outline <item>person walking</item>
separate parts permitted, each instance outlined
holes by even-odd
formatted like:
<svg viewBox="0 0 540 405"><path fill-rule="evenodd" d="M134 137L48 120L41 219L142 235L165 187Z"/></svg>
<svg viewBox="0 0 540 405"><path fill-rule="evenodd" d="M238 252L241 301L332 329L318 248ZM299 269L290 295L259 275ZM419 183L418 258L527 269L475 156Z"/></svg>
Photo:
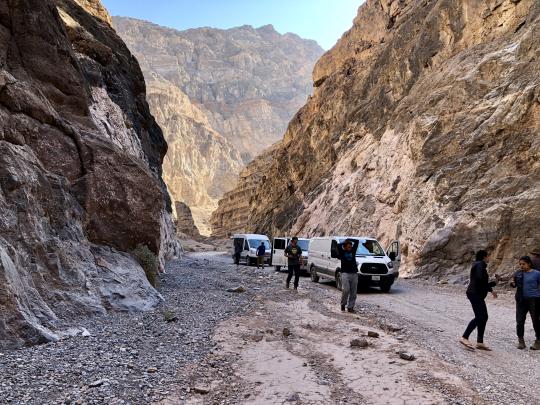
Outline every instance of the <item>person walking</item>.
<svg viewBox="0 0 540 405"><path fill-rule="evenodd" d="M257 268L260 268L262 265L262 269L264 269L264 262L266 251L266 247L263 241L262 240L260 244L258 247L256 252L257 258Z"/></svg>
<svg viewBox="0 0 540 405"><path fill-rule="evenodd" d="M357 297L358 277L358 268L356 260L356 254L359 244L359 240L351 239L347 239L342 243L338 244L338 257L341 262L340 270L341 276L342 293L341 300L341 311L345 311L346 308L349 313L355 313L354 309Z"/></svg>
<svg viewBox="0 0 540 405"><path fill-rule="evenodd" d="M517 289L515 297L516 301L516 328L518 339L518 349L525 349L524 331L527 313L529 313L532 321L536 337L535 343L529 348L533 350L540 350L540 271L533 269L533 262L529 256L524 256L519 259L519 265L520 269L514 274L511 286Z"/></svg>
<svg viewBox="0 0 540 405"><path fill-rule="evenodd" d="M291 280L293 275L295 276L294 281L294 288L295 292L298 289L300 273L300 261L302 257L302 249L298 245L298 239L296 236L292 238L290 243L285 250L284 254L288 259L288 274L286 282L286 288L289 289Z"/></svg>
<svg viewBox="0 0 540 405"><path fill-rule="evenodd" d="M490 282L487 270L487 264L489 260L488 252L484 250L479 250L476 254L476 260L471 269L469 285L467 289L467 296L472 306L475 317L468 325L465 331L460 339L460 343L473 351L475 347L469 342L469 337L475 328L477 329L477 341L476 348L480 350L492 351L491 348L484 344L483 339L486 326L488 319L488 314L487 307L485 302L488 292L491 292L494 298L497 298L497 293L493 291L493 287L496 287L497 281Z"/></svg>

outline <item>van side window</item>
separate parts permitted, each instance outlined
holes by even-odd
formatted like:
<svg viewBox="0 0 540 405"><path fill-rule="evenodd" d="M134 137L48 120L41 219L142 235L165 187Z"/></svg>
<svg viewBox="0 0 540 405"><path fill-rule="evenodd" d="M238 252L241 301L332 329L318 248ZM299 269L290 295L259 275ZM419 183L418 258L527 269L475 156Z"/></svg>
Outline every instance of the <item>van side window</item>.
<svg viewBox="0 0 540 405"><path fill-rule="evenodd" d="M245 240L244 241L244 250L249 250L249 247L247 239Z"/></svg>
<svg viewBox="0 0 540 405"><path fill-rule="evenodd" d="M275 239L274 242L274 249L283 250L285 249L285 239Z"/></svg>

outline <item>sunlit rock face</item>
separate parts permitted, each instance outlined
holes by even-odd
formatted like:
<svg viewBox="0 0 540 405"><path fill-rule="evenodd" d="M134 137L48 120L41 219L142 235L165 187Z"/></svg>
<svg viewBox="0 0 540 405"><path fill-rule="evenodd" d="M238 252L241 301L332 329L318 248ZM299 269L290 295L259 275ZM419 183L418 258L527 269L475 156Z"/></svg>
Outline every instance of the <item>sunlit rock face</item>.
<svg viewBox="0 0 540 405"><path fill-rule="evenodd" d="M164 178L174 200L183 201L191 207L196 224L203 234L210 234L209 218L223 194L233 188L238 179L238 174L245 164L283 136L288 122L305 101L312 90L311 69L323 51L314 41L304 40L293 34L280 35L270 25L257 29L247 26L225 30L206 28L177 31L139 20L115 17L113 25L139 60L149 86L149 102L152 112L163 130L169 146L164 165Z"/></svg>
<svg viewBox="0 0 540 405"><path fill-rule="evenodd" d="M170 213L170 201L161 176L161 165L167 146L160 129L151 115L146 100L144 80L138 64L109 24L110 18L98 0L28 0L24 2L0 2L0 314L0 348L15 347L58 339L67 325L78 316L105 312L112 309L130 311L149 309L160 302L161 297L149 284L142 269L129 253L139 244L147 245L163 261L175 255L178 248Z"/></svg>
<svg viewBox="0 0 540 405"><path fill-rule="evenodd" d="M460 275L467 271L475 249L488 248L493 252L491 264L502 272L510 272L515 266L515 258L540 245L538 229L540 222L540 74L540 3L530 0L466 1L368 0L359 10L352 29L344 34L340 41L318 61L314 69L315 94L291 121L282 142L248 166L243 172L239 186L224 197L212 219L215 234L226 234L230 228L250 231L307 235L350 234L370 234L387 243L396 238L403 243L404 270L420 275Z"/></svg>

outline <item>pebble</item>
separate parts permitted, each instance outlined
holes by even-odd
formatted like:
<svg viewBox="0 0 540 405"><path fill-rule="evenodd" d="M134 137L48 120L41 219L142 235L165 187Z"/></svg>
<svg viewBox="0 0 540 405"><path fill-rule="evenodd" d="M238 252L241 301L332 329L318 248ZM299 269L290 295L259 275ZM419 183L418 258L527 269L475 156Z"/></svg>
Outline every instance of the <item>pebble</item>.
<svg viewBox="0 0 540 405"><path fill-rule="evenodd" d="M363 338L355 338L350 341L350 346L353 347L359 347L364 348L369 346L369 344L367 340Z"/></svg>

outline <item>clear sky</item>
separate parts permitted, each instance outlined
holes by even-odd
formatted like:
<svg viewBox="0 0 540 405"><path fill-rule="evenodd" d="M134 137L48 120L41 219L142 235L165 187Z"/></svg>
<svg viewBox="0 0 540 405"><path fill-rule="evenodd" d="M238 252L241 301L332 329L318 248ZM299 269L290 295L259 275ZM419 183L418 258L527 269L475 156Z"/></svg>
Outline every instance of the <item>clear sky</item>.
<svg viewBox="0 0 540 405"><path fill-rule="evenodd" d="M257 27L271 23L279 33L292 32L308 39L314 39L325 49L331 48L344 32L350 28L358 8L364 0L101 0L113 16L124 16L147 20L161 25L182 30L182 29L202 27L229 28L248 24Z"/></svg>

